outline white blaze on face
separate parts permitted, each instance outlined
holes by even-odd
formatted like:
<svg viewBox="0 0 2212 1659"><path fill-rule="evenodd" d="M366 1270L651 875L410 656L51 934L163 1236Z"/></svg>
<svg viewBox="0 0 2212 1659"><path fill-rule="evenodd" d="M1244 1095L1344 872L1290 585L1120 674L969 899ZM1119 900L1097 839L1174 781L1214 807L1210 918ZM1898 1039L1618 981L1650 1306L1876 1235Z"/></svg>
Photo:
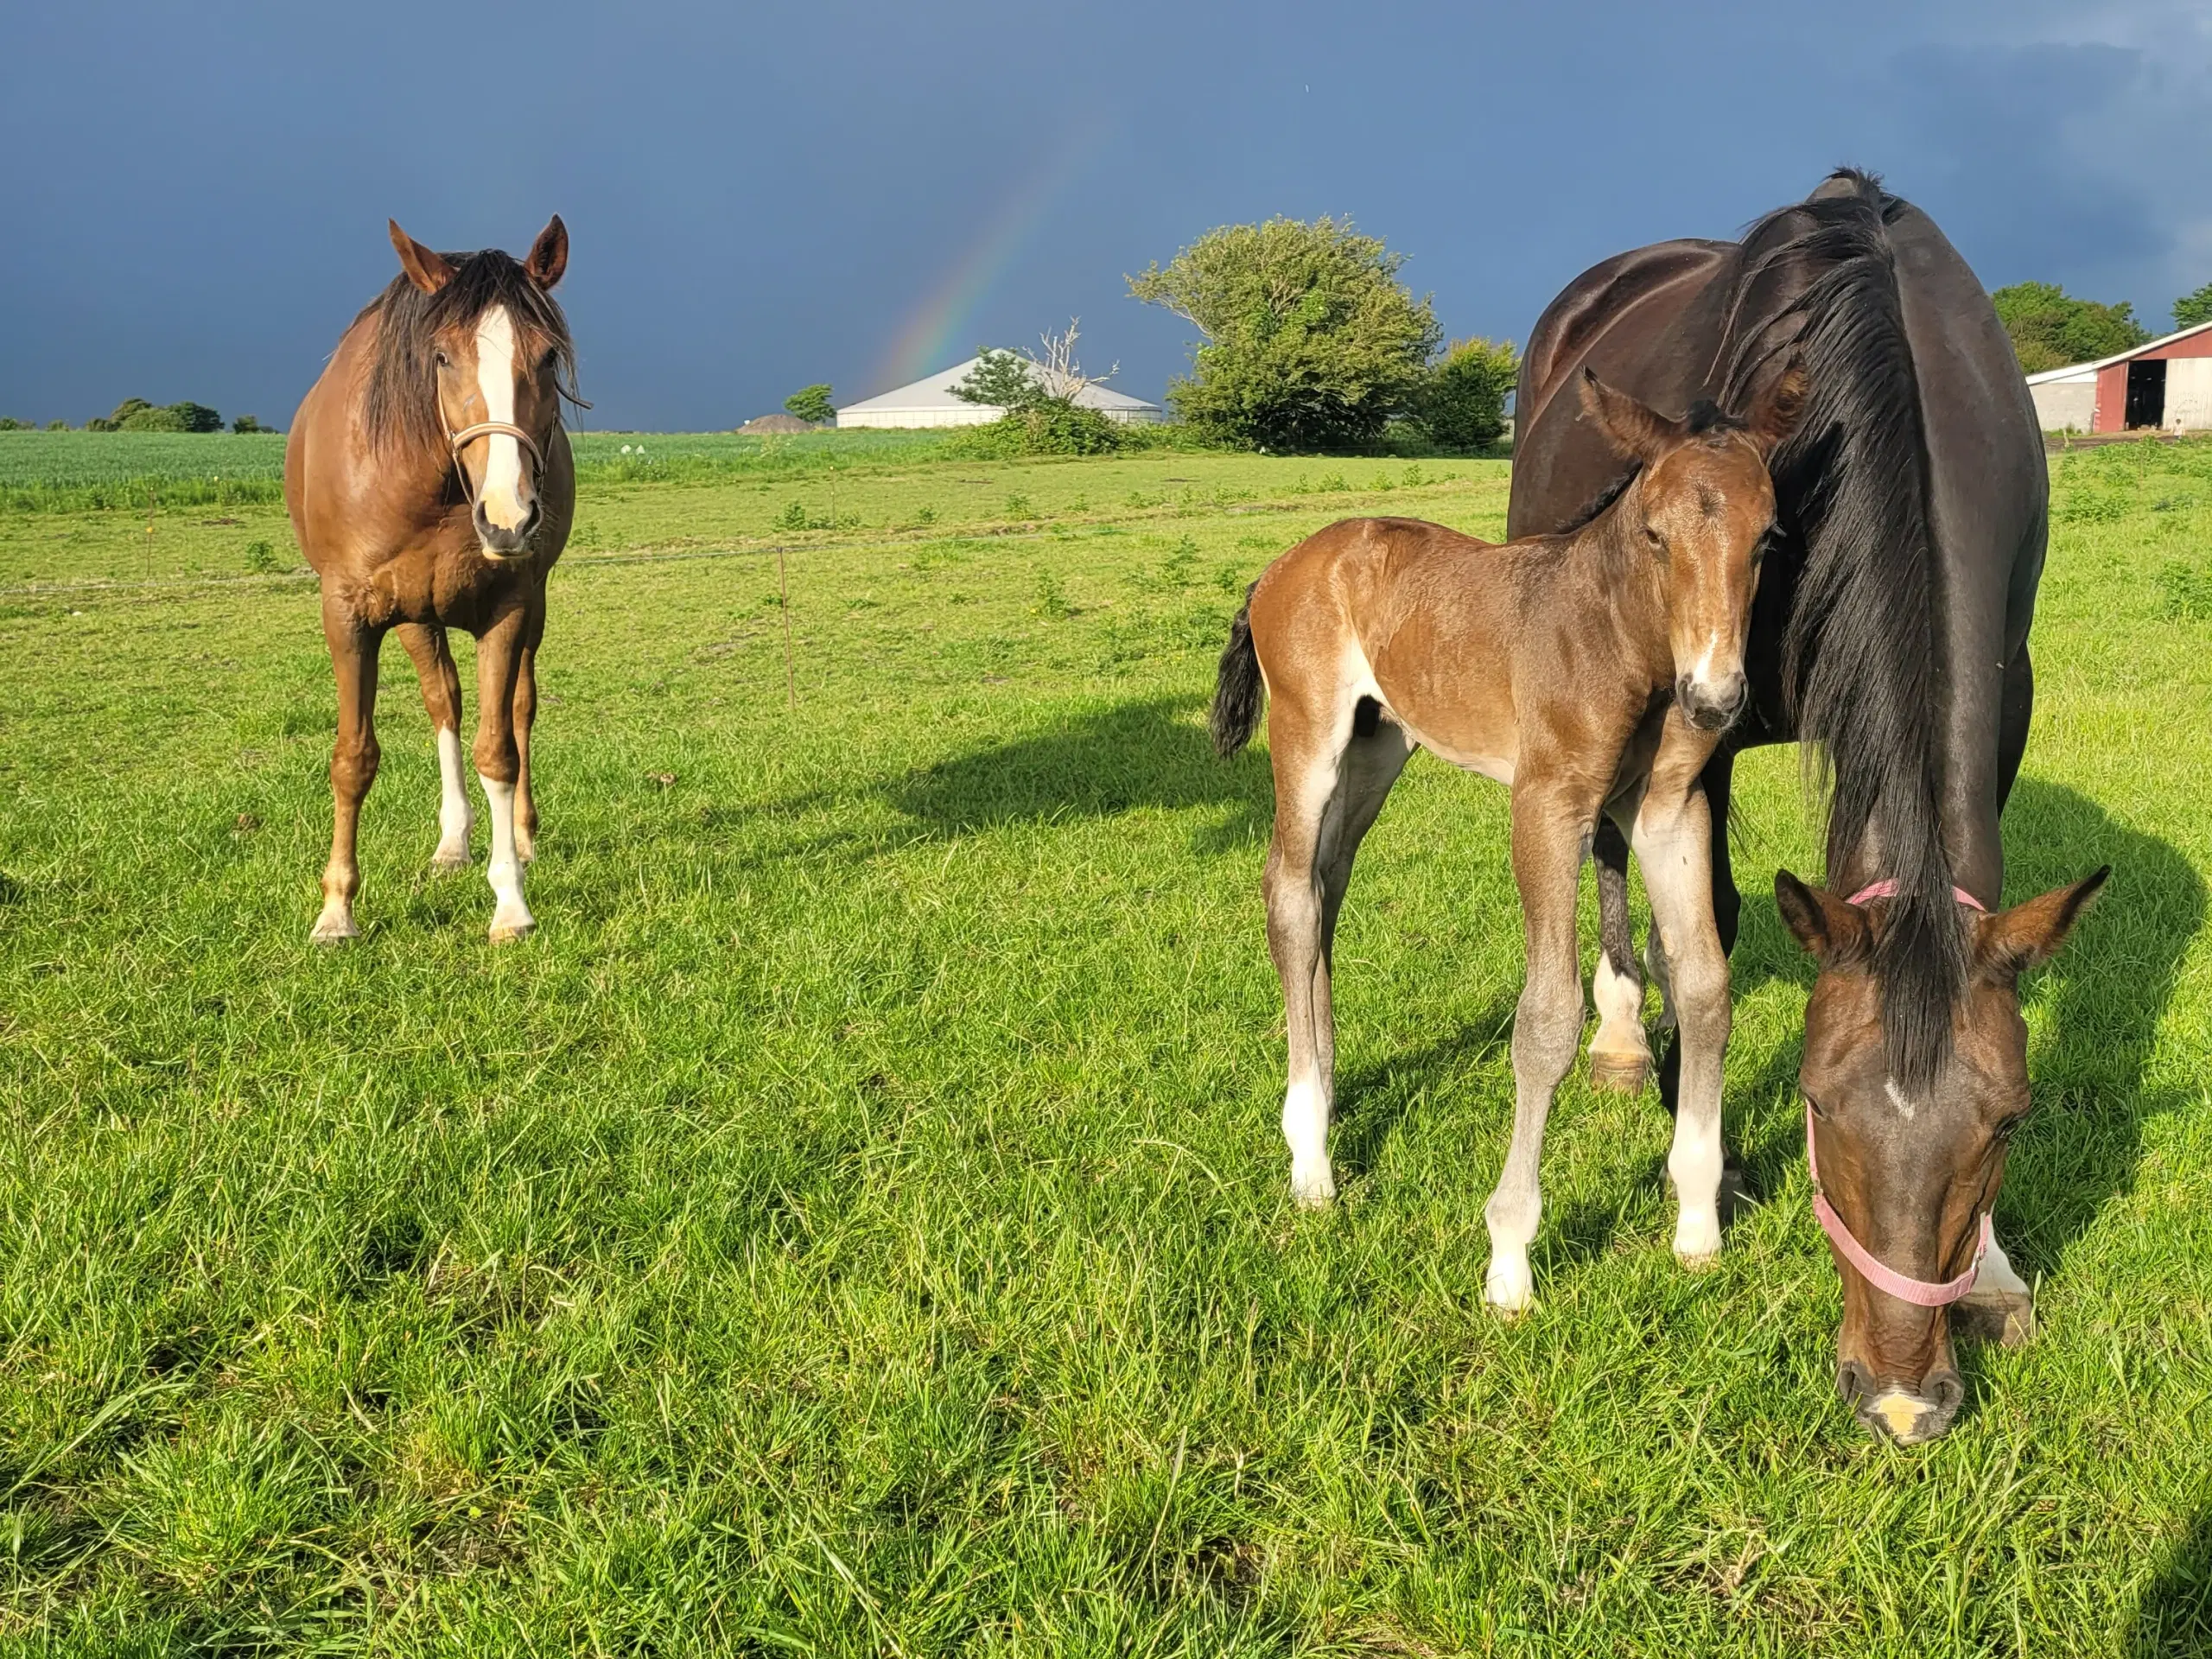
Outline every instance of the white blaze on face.
<svg viewBox="0 0 2212 1659"><path fill-rule="evenodd" d="M476 334L477 379L486 421L515 424L515 335L512 318L505 306L493 306L480 317ZM486 446L486 459L479 498L486 519L497 527L510 530L519 529L528 512L522 498L521 449L515 437L496 432L477 441Z"/></svg>

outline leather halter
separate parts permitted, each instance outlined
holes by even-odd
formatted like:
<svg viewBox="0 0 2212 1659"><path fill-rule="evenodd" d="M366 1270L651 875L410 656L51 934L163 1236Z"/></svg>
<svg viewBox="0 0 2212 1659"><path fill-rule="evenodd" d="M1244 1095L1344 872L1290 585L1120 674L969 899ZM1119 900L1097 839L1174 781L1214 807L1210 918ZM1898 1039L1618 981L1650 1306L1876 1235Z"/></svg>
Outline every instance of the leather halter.
<svg viewBox="0 0 2212 1659"><path fill-rule="evenodd" d="M1936 1282L1916 1280L1888 1268L1856 1240L1821 1189L1815 1141L1815 1116L1809 1100L1806 1109L1806 1148L1808 1169L1814 1186L1813 1206L1816 1219L1838 1250L1872 1286L1899 1300L1924 1307L1942 1307L1961 1300L1973 1289L1994 1233L1989 1211L1980 1213L1974 1255L1967 1270L1949 1281ZM1896 881L1883 879L1855 893L1848 901L1855 906L1897 895ZM1953 887L1956 902L1979 912L1986 908L1962 888Z"/></svg>
<svg viewBox="0 0 2212 1659"><path fill-rule="evenodd" d="M511 435L530 455L542 480L545 467L541 445L526 431L513 424L499 422L479 422L448 435L448 447L454 468L460 478L464 496L473 508L477 501L461 453L467 445L476 439L495 435Z"/></svg>

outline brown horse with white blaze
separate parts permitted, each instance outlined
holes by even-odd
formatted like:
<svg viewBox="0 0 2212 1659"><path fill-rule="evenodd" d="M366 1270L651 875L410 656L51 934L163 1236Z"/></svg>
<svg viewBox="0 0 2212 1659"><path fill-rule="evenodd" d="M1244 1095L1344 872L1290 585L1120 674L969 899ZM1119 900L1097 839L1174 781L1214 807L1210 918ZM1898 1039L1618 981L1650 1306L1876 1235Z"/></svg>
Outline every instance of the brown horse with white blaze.
<svg viewBox="0 0 2212 1659"><path fill-rule="evenodd" d="M1525 919L1527 975L1511 1039L1517 1103L1510 1148L1486 1214L1492 1245L1485 1296L1502 1313L1518 1313L1533 1298L1527 1255L1541 1212L1538 1166L1549 1101L1576 1053L1583 1016L1576 931L1578 874L1602 817L1621 825L1643 858L1652 903L1669 944L1682 1039L1682 1103L1669 1162L1681 1204L1674 1248L1686 1264L1701 1264L1719 1249L1721 1071L1730 1020L1728 970L1712 913L1702 768L1745 702L1744 650L1763 547L1776 507L1766 459L1790 430L1805 388L1795 370L1779 377L1742 419L1701 404L1677 422L1587 377L1580 395L1594 428L1638 471L1611 503L1578 531L1492 546L1435 525L1402 519L1351 520L1325 529L1277 559L1254 586L1224 655L1212 719L1217 747L1233 754L1258 724L1263 680L1277 810L1265 878L1269 945L1285 994L1290 1063L1282 1120L1298 1202L1319 1205L1335 1193L1325 1141L1333 1100L1332 938L1356 851L1416 746L1511 787L1511 860Z"/></svg>
<svg viewBox="0 0 2212 1659"><path fill-rule="evenodd" d="M496 942L524 938L536 926L524 897L522 868L533 856L537 819L530 779L530 737L536 709L534 658L543 631L546 580L569 536L575 498L572 454L560 420L562 397L575 398L573 340L552 291L566 268L569 235L556 215L521 262L499 251L436 253L389 225L403 272L354 321L295 417L285 455L285 499L301 548L321 581L323 628L338 683L338 727L332 765L334 832L314 940L329 944L354 937L359 814L379 765L373 716L382 637L396 630L414 664L435 733L442 787L435 869L466 868L474 821L461 766L461 684L446 633L457 626L476 637L479 714L474 759L490 819L489 880L496 901L489 937Z"/></svg>

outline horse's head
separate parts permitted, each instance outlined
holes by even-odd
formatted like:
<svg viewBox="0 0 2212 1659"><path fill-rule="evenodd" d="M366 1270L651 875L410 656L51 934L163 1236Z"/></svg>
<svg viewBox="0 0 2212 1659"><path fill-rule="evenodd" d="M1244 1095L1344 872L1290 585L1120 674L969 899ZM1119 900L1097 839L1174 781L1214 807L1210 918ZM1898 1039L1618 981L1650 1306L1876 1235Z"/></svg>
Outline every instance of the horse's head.
<svg viewBox="0 0 2212 1659"><path fill-rule="evenodd" d="M526 554L541 515L540 495L545 458L555 429L570 348L564 321L549 296L566 269L569 235L556 214L520 264L493 250L469 256L444 256L416 242L392 221L389 232L407 279L432 302L419 311L435 399L450 456L473 507L473 524L484 554L497 560Z"/></svg>
<svg viewBox="0 0 2212 1659"><path fill-rule="evenodd" d="M1930 1089L1906 1090L1891 1077L1885 1052L1882 993L1872 963L1891 900L1853 903L1777 871L1775 893L1782 918L1820 965L1807 1014L1801 1085L1808 1109L1808 1148L1830 1215L1822 1217L1844 1284L1845 1312L1838 1342L1838 1391L1871 1431L1905 1445L1931 1440L1948 1430L1964 1395L1949 1346L1948 1305L1964 1294L2004 1169L2006 1141L2029 1109L2026 1032L2015 988L2022 971L2052 957L2109 873L2102 868L2082 880L1998 913L1961 909L1967 960L1966 989L1953 1007L1950 1054ZM1854 1249L1872 1258L1871 1274L1852 1259Z"/></svg>
<svg viewBox="0 0 2212 1659"><path fill-rule="evenodd" d="M1793 359L1740 417L1726 414L1709 403L1699 403L1680 421L1669 419L1585 370L1580 389L1584 407L1608 442L1641 470L1620 504L1630 554L1654 561L1663 588L1679 706L1692 723L1708 730L1724 729L1743 709L1748 696L1744 657L1760 560L1777 507L1768 458L1794 428L1808 385L1802 366Z"/></svg>

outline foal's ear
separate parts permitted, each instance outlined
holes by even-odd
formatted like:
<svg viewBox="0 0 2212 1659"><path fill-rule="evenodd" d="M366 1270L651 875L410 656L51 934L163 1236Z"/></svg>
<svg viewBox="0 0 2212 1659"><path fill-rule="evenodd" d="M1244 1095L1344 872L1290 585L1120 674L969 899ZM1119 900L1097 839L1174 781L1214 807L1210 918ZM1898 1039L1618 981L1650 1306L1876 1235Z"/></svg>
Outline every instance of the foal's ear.
<svg viewBox="0 0 2212 1659"><path fill-rule="evenodd" d="M525 270L541 289L550 289L557 284L564 272L569 253L569 238L563 222L556 213L538 235L524 263Z"/></svg>
<svg viewBox="0 0 2212 1659"><path fill-rule="evenodd" d="M2015 984L2022 971L2047 961L2057 952L2080 915L2092 904L2110 875L2109 865L2074 884L2045 893L2012 908L1979 918L1974 944L1974 964L1978 976L1989 982L2008 988Z"/></svg>
<svg viewBox="0 0 2212 1659"><path fill-rule="evenodd" d="M404 270L415 285L425 294L435 295L444 288L456 274L454 266L438 253L413 240L394 220L387 220L390 237Z"/></svg>
<svg viewBox="0 0 2212 1659"><path fill-rule="evenodd" d="M1580 388L1582 406L1612 447L1624 456L1648 466L1681 436L1681 427L1628 394L1605 385L1586 365Z"/></svg>
<svg viewBox="0 0 2212 1659"><path fill-rule="evenodd" d="M1781 372L1755 402L1745 419L1748 435L1764 456L1770 457L1795 429L1802 412L1810 384L1801 356L1793 354Z"/></svg>
<svg viewBox="0 0 2212 1659"><path fill-rule="evenodd" d="M1866 911L1845 899L1803 882L1785 869L1777 869L1774 880L1777 910L1793 934L1824 969L1864 957L1872 937Z"/></svg>

